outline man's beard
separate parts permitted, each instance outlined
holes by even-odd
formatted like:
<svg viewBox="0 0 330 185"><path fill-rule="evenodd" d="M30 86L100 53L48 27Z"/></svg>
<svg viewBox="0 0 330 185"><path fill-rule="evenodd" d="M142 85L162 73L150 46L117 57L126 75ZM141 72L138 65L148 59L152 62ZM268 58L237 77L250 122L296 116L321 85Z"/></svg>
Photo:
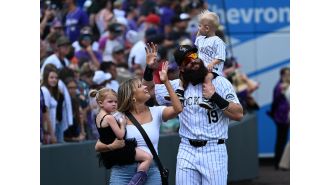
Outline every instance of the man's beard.
<svg viewBox="0 0 330 185"><path fill-rule="evenodd" d="M185 69L183 73L182 71L182 76L183 80L187 86L189 83L193 83L191 84L196 85L200 83L204 82L204 78L205 78L208 72L207 68L205 66L201 60L200 63L194 64L195 65L199 65L199 69L195 70L191 69Z"/></svg>

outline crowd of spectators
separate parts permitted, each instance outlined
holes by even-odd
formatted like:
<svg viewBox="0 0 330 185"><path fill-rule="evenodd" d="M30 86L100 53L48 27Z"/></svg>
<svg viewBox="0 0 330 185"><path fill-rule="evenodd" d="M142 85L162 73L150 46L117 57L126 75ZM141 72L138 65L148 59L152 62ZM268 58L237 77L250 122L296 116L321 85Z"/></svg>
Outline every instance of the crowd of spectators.
<svg viewBox="0 0 330 185"><path fill-rule="evenodd" d="M170 79L178 78L178 69L174 61L173 52L178 45L185 44L193 45L198 29L198 15L202 10L207 9L207 3L202 0L182 0L176 1L166 0L40 0L40 82L41 86L40 101L40 130L40 143L46 144L97 139L98 135L95 125L95 116L97 109L95 100L89 98L88 93L91 89L99 89L105 86L117 91L120 83L135 76L142 78L146 63L145 56L146 43L152 42L158 45L158 58L159 62L166 60L170 61L169 74ZM258 84L248 78L238 70L238 65L234 58L229 58L225 73L237 89L241 102L246 102L246 110L259 108L250 95L258 88ZM156 83L161 83L156 69L153 77ZM218 31L218 36L225 41L221 26ZM173 128L178 129L178 120L172 120L169 122L175 124Z"/></svg>

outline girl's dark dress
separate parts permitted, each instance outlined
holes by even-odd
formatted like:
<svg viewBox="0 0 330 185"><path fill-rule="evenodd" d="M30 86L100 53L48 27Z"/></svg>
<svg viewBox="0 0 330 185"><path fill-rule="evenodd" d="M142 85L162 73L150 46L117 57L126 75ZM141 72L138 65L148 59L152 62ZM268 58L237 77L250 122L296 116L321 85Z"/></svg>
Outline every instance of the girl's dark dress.
<svg viewBox="0 0 330 185"><path fill-rule="evenodd" d="M135 138L131 139L125 139L125 146L122 148L107 152L100 152L98 155L99 159L99 163L104 165L106 169L110 169L113 165L123 165L130 164L135 162L135 155L136 153L135 148L137 145ZM106 126L108 127L101 128L97 127L99 134L99 138L102 143L107 144L111 144L116 138L115 134L110 126ZM101 120L100 125L100 126L105 116L106 116L110 114L106 114L106 115L105 114ZM119 125L117 121L118 127Z"/></svg>

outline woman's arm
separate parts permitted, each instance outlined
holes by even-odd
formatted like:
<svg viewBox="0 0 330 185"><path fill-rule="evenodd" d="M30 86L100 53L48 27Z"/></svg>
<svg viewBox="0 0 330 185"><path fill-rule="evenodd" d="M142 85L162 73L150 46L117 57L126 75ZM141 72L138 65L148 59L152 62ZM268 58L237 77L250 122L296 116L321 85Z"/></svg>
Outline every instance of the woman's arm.
<svg viewBox="0 0 330 185"><path fill-rule="evenodd" d="M50 136L50 144L53 144L57 142L57 141L54 130L53 130L50 119L49 114L49 112L47 108L46 107L46 111L42 114L43 118L44 122L43 120L44 134L49 134Z"/></svg>
<svg viewBox="0 0 330 185"><path fill-rule="evenodd" d="M151 96L154 97L155 95L155 84L153 80L153 71L156 67L157 56L158 46L152 43L146 43L147 47L145 48L146 54L146 66L143 77L143 82L142 80L143 85L147 86L147 88Z"/></svg>
<svg viewBox="0 0 330 185"><path fill-rule="evenodd" d="M122 148L125 146L125 140L121 140L115 139L111 144L107 144L109 145L103 143L98 139L95 145L95 150L98 152L107 152Z"/></svg>
<svg viewBox="0 0 330 185"><path fill-rule="evenodd" d="M44 16L40 24L40 35L42 35L44 31L48 21L54 14L53 10L47 9L46 8Z"/></svg>
<svg viewBox="0 0 330 185"><path fill-rule="evenodd" d="M94 67L98 69L100 66L100 62L95 55L93 50L91 44L88 46L87 46L86 50L90 57L93 65L94 65Z"/></svg>
<svg viewBox="0 0 330 185"><path fill-rule="evenodd" d="M160 79L164 84L165 85L167 90L169 93L172 104L172 106L169 106L164 109L162 117L164 121L166 121L170 119L175 118L178 114L182 112L183 108L182 109L182 105L178 97L175 93L168 79L167 73L168 71L168 61L167 61L162 64L162 69L163 70L159 71Z"/></svg>

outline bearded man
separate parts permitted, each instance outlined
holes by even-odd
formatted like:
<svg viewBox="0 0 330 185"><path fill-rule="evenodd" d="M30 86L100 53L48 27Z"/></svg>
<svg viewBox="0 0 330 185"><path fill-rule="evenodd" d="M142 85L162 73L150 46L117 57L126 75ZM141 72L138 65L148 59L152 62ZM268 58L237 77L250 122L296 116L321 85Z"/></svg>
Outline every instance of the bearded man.
<svg viewBox="0 0 330 185"><path fill-rule="evenodd" d="M212 84L203 86L203 81L208 71L203 62L197 55L197 48L187 45L182 45L174 51L174 59L179 67L179 78L170 82L174 89L178 89L181 80L183 84L184 90L183 110L179 115L180 126L179 133L181 140L177 157L176 174L176 185L197 184L210 184L227 185L228 163L228 157L225 142L228 137L228 127L230 120L240 121L243 117L243 111L232 85L227 79L221 76L217 76L212 80ZM155 64L157 55L157 46L152 44L147 44L146 52L147 54L147 66L144 75L144 84L148 86L150 94L154 94L157 101L160 106L169 102L163 98L168 92L163 84L154 84L152 81L152 66ZM212 110L207 110L198 106L202 100L203 96L215 103Z"/></svg>

